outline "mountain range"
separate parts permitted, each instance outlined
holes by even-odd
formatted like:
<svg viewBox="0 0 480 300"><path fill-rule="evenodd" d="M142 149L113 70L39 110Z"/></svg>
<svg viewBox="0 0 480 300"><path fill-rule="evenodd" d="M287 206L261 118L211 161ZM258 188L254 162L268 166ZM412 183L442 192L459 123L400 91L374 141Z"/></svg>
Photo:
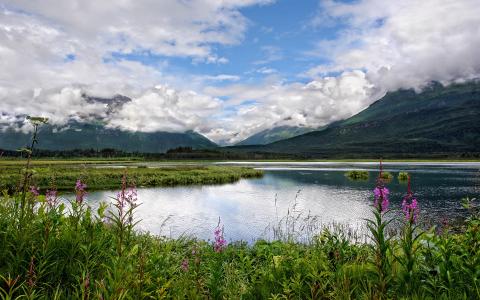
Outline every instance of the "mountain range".
<svg viewBox="0 0 480 300"><path fill-rule="evenodd" d="M173 148L184 147L195 149L215 149L226 152L290 154L299 157L315 158L356 157L411 157L480 156L480 81L460 84L452 84L445 87L438 83L433 83L418 93L413 90L401 90L387 94L356 115L315 130L310 128L281 126L259 132L234 146L220 148L210 140L198 133L191 131L181 133L159 132L146 133L125 131L105 126L106 122L100 119L94 122L72 121L61 127L46 124L40 128L38 148L46 150L101 149L108 148L130 152L161 153ZM32 134L15 131L11 128L5 128L0 130L0 149L13 150L27 146ZM132 100L127 97L118 95L112 98L99 98L84 96L86 100L106 104L107 114L113 113L124 104Z"/></svg>
<svg viewBox="0 0 480 300"><path fill-rule="evenodd" d="M195 149L214 148L218 146L205 137L193 131L189 131L181 133L161 132L146 133L142 132L133 132L116 129L107 128L100 122L96 124L71 122L67 125L60 129L51 125L44 125L40 127L38 135L38 144L36 147L43 150L61 150L90 149L101 150L107 148L131 152L155 153L166 152L167 150L179 147L190 147ZM8 128L5 132L0 132L0 148L8 150L14 150L28 145L31 138L31 133L20 133Z"/></svg>
<svg viewBox="0 0 480 300"><path fill-rule="evenodd" d="M248 145L263 145L286 139L304 134L308 132L314 131L315 129L308 127L283 126L282 126L278 126L273 128L264 130L251 136L244 140L235 145L241 146Z"/></svg>
<svg viewBox="0 0 480 300"><path fill-rule="evenodd" d="M40 127L38 135L38 143L37 148L44 150L61 151L65 150L86 149L102 150L103 149L114 149L126 152L161 153L173 148L182 147L187 147L195 149L214 148L218 146L202 135L193 131L189 131L176 133L160 131L148 133L144 132L135 132L106 127L106 122L99 117L94 121L71 121L62 126L56 126L48 124ZM24 133L9 127L7 128L0 128L0 149L9 150L15 150L27 146L31 138L31 133ZM122 95L116 95L110 98L93 97L84 94L83 97L88 103L100 103L106 106L106 115L108 116L121 109L123 105L131 101L131 99Z"/></svg>
<svg viewBox="0 0 480 300"><path fill-rule="evenodd" d="M447 155L464 156L478 156L480 152L480 82L471 82L460 84L452 84L445 87L438 83L433 83L419 93L412 90L404 90L388 93L382 98L370 105L367 109L348 119L336 122L320 130L265 145L230 147L229 151L280 153L287 153L307 157L377 157L382 156L405 157L443 156Z"/></svg>

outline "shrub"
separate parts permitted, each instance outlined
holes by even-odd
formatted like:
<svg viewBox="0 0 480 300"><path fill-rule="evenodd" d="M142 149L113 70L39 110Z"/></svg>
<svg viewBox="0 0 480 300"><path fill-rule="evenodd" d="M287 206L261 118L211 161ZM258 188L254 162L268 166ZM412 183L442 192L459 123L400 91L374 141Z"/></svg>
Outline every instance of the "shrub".
<svg viewBox="0 0 480 300"><path fill-rule="evenodd" d="M408 180L409 174L408 172L399 172L398 177L397 177L399 181L403 181L404 182Z"/></svg>
<svg viewBox="0 0 480 300"><path fill-rule="evenodd" d="M369 176L369 172L368 171L356 170L350 170L352 171L347 171L345 174L346 177L352 180L368 180Z"/></svg>

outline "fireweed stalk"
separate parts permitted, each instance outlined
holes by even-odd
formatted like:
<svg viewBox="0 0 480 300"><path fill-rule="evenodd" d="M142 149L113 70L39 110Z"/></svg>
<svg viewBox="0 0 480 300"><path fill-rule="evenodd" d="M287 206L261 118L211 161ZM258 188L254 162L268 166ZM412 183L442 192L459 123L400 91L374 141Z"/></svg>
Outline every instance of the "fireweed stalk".
<svg viewBox="0 0 480 300"><path fill-rule="evenodd" d="M73 212L72 216L74 217L75 222L75 226L77 226L81 219L84 212L85 207L84 203L84 199L87 193L86 191L87 185L80 180L82 179L77 179L75 186L75 194L76 196L75 201L71 201L71 204ZM89 210L88 206L86 210Z"/></svg>
<svg viewBox="0 0 480 300"><path fill-rule="evenodd" d="M87 185L84 183L79 179L76 182L75 188L76 196L76 200L77 204L82 204L87 193L86 191Z"/></svg>
<svg viewBox="0 0 480 300"><path fill-rule="evenodd" d="M33 152L36 143L38 143L37 136L39 126L48 122L48 118L37 117L33 117L27 116L27 120L30 122L33 127L33 133L30 147L28 149L24 148L18 150L27 154L27 161L25 165L24 177L20 187L21 193L20 205L21 209L20 214L20 218L21 222L19 222L20 226L23 222L23 219L28 210L31 215L34 204L34 197L31 197L29 203L29 208L26 207L27 203L27 188L29 185L31 178L33 174L31 171L31 165L30 167Z"/></svg>
<svg viewBox="0 0 480 300"><path fill-rule="evenodd" d="M221 219L219 218L218 224L214 231L214 243L213 248L214 246L214 251L218 253L223 251L227 244L226 240L224 238L224 229L223 224L221 227Z"/></svg>
<svg viewBox="0 0 480 300"><path fill-rule="evenodd" d="M385 234L385 228L392 220L384 220L384 215L388 212L389 202L388 195L389 197L389 192L382 177L383 168L381 160L380 165L379 175L377 179L376 186L373 192L374 196L373 220L367 218L367 226L371 234L371 237L374 243L372 246L375 253L374 260L373 262L376 269L376 273L378 278L375 298L380 299L386 298L390 279L390 262L388 256L388 252L390 248L390 238L387 238Z"/></svg>
<svg viewBox="0 0 480 300"><path fill-rule="evenodd" d="M419 212L417 200L414 196L411 187L411 179L408 175L408 183L407 192L402 201L402 210L405 216L405 225L403 228L400 244L403 252L402 256L397 258L403 267L402 280L401 284L405 290L410 290L415 288L414 284L416 281L414 269L415 265L415 255L418 248L418 240L422 234L421 230L417 235L417 227L416 223Z"/></svg>
<svg viewBox="0 0 480 300"><path fill-rule="evenodd" d="M58 202L58 195L57 190L53 189L49 190L47 190L46 193L45 198L47 206L50 210L54 209L57 206Z"/></svg>
<svg viewBox="0 0 480 300"><path fill-rule="evenodd" d="M117 232L117 252L119 256L122 256L124 243L127 242L128 244L128 238L132 235L133 229L138 222L134 222L134 210L138 207L137 198L137 190L134 184L127 189L127 177L125 172L122 178L122 188L115 198L114 207L116 208L116 212L110 212L109 219L114 225L114 227Z"/></svg>

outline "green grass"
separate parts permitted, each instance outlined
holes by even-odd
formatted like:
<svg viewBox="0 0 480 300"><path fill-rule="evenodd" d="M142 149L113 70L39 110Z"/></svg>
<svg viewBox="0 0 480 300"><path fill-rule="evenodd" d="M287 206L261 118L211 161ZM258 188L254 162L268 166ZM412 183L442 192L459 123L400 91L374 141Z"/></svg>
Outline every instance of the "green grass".
<svg viewBox="0 0 480 300"><path fill-rule="evenodd" d="M369 172L368 171L354 170L350 170L352 171L347 171L345 174L346 177L352 180L368 180L369 176Z"/></svg>
<svg viewBox="0 0 480 300"><path fill-rule="evenodd" d="M382 179L386 180L387 181L391 181L393 179L393 175L389 172L387 171L383 171L381 175Z"/></svg>
<svg viewBox="0 0 480 300"><path fill-rule="evenodd" d="M407 172L399 172L398 177L397 177L399 181L407 181L409 176L409 173Z"/></svg>
<svg viewBox="0 0 480 300"><path fill-rule="evenodd" d="M33 178L31 184L44 189L54 186L59 190L72 190L78 177L86 183L90 189L110 189L117 188L122 176L126 173L130 181L140 187L167 186L182 185L231 183L239 180L242 178L257 178L263 175L262 171L244 167L202 166L178 166L155 168L147 168L143 166L138 167L116 168L106 166L101 168L92 167L87 164L80 164L77 162L58 162L54 165L44 161L37 161L33 163ZM5 189L13 191L20 181L22 176L23 168L21 164L15 163L11 164L4 164L0 170L0 189Z"/></svg>

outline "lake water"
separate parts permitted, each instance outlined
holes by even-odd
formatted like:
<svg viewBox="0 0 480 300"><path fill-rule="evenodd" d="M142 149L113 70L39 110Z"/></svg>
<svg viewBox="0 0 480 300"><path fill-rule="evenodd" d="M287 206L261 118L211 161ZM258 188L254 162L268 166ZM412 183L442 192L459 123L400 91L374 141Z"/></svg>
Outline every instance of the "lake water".
<svg viewBox="0 0 480 300"><path fill-rule="evenodd" d="M136 211L136 215L141 221L137 228L156 234L172 237L187 235L209 240L213 238L213 230L217 225L219 217L224 225L227 240L242 240L250 242L260 238L272 239L273 235L272 226L285 221L285 216L289 215L291 224L294 216L299 218L296 226L302 226L301 220L306 218L311 223L322 224L341 223L358 229L364 225L363 219L370 216L375 178L378 174L378 163L250 163L240 162L227 164L246 165L265 170L265 177L257 179L247 179L231 184L207 186L189 186L165 188L142 188L138 190L138 198L141 205ZM478 198L480 189L480 163L384 163L384 170L393 173L394 179L387 185L391 192L391 207L396 210L400 209L402 198L406 191L406 184L398 182L397 177L399 171L408 171L412 177L412 188L419 201L422 216L435 222L465 216L466 212L461 206L461 198L468 196ZM101 191L89 193L88 201L94 207L101 201L110 201L116 191ZM354 169L370 171L369 181L351 181L344 176L345 171ZM315 220L306 216L315 216ZM317 227L309 227L312 231Z"/></svg>

